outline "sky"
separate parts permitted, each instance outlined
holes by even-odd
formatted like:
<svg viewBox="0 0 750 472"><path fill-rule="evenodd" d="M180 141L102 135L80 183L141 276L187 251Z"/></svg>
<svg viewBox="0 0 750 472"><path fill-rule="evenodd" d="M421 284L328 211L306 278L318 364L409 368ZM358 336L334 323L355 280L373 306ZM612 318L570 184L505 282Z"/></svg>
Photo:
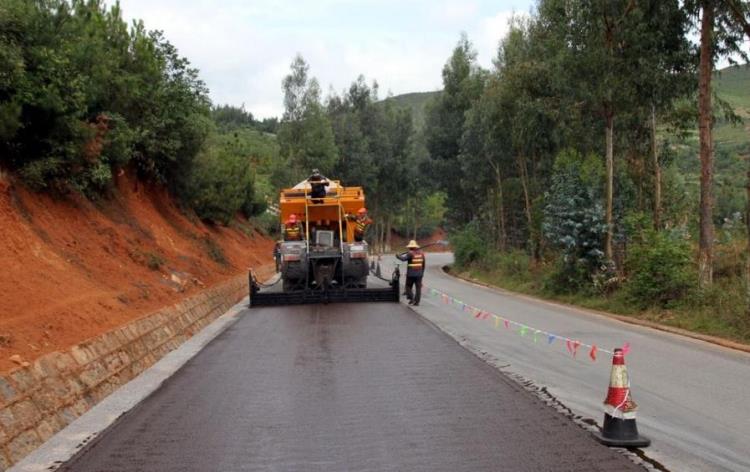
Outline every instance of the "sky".
<svg viewBox="0 0 750 472"><path fill-rule="evenodd" d="M213 104L242 105L257 118L280 116L283 112L282 78L289 73L289 65L298 52L310 64L310 74L318 79L325 97L331 88L341 94L361 73L369 81L378 80L380 95L439 90L442 86L441 70L459 39L461 32L465 32L477 51L479 64L489 69L497 51L498 42L508 30L508 21L514 15L526 15L533 6L534 0L487 1L483 0L287 0L119 0L126 20L142 19L147 29L162 30L167 38L200 72L209 89Z"/></svg>

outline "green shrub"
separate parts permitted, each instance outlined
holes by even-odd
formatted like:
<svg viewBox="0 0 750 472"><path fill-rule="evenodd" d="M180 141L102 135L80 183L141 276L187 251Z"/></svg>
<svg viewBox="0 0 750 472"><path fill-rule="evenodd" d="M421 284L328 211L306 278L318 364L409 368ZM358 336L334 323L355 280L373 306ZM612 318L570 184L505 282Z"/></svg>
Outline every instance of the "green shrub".
<svg viewBox="0 0 750 472"><path fill-rule="evenodd" d="M464 268L487 258L488 252L488 246L486 241L482 239L478 222L474 221L465 226L463 229L457 231L450 236L450 240L454 250L455 264L460 268Z"/></svg>
<svg viewBox="0 0 750 472"><path fill-rule="evenodd" d="M218 223L228 224L235 215L248 204L252 204L253 188L253 183L246 158L210 149L201 153L195 160L186 185L183 191L183 196L201 219Z"/></svg>
<svg viewBox="0 0 750 472"><path fill-rule="evenodd" d="M651 305L658 305L664 307L686 295L691 288L695 286L695 270L692 265L691 248L687 241L677 232L656 231L651 230L645 231L640 240L630 249L626 262L626 266L629 276L625 286L626 293L633 302L644 308Z"/></svg>
<svg viewBox="0 0 750 472"><path fill-rule="evenodd" d="M563 253L556 261L553 269L544 277L543 286L546 291L556 294L570 294L590 291L593 287L589 265L585 258L575 258Z"/></svg>
<svg viewBox="0 0 750 472"><path fill-rule="evenodd" d="M280 237L280 225L279 216L269 212L265 212L252 218L251 221L262 231L268 235L272 237Z"/></svg>
<svg viewBox="0 0 750 472"><path fill-rule="evenodd" d="M521 250L512 250L508 252L498 252L494 254L488 259L488 263L494 268L498 269L504 276L519 279L525 279L529 277L531 264L531 259L525 251Z"/></svg>
<svg viewBox="0 0 750 472"><path fill-rule="evenodd" d="M204 240L203 240L207 253L212 260L222 265L228 265L228 261L222 248L216 241L209 236L206 236Z"/></svg>

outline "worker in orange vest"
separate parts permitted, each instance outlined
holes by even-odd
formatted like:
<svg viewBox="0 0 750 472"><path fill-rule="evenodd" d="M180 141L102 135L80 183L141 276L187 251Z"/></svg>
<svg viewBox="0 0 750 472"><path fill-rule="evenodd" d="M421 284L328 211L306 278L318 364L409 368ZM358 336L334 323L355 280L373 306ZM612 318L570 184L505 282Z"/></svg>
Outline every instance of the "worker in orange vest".
<svg viewBox="0 0 750 472"><path fill-rule="evenodd" d="M406 295L409 300L410 305L418 306L421 298L422 279L424 274L426 261L424 254L415 240L411 240L407 246L408 252L396 255L397 259L407 262L406 287ZM416 293L412 295L412 287L416 285Z"/></svg>
<svg viewBox="0 0 750 472"><path fill-rule="evenodd" d="M297 219L296 214L290 214L290 215L284 226L284 240L289 241L297 241L302 240L302 232L301 227Z"/></svg>
<svg viewBox="0 0 750 472"><path fill-rule="evenodd" d="M357 213L357 215L349 214L346 215L347 220L353 221L355 225L354 232L354 237L355 241L359 242L364 240L364 237L367 226L374 222L368 217L366 208L360 208Z"/></svg>

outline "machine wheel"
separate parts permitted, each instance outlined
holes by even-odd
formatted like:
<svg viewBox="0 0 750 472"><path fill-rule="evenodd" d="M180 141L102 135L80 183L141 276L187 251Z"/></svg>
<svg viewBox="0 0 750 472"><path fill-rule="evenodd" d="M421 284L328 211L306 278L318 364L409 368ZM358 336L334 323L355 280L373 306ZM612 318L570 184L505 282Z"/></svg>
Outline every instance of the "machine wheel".
<svg viewBox="0 0 750 472"><path fill-rule="evenodd" d="M294 287L296 286L296 282L287 279L283 279L282 286L284 292L289 292L293 291Z"/></svg>

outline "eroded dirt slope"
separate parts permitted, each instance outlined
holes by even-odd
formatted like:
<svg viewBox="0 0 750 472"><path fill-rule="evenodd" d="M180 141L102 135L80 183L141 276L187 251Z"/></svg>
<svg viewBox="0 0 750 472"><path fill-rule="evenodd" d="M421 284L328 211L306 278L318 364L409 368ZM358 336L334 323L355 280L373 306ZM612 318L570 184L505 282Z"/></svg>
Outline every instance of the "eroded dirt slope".
<svg viewBox="0 0 750 472"><path fill-rule="evenodd" d="M245 221L230 228L207 226L196 219L187 217L164 191L139 184L126 176L118 177L116 194L109 200L93 203L77 196L71 196L63 201L44 195L33 194L0 175L0 371L8 370L20 362L31 361L44 353L65 348L165 306L201 289L271 261L273 242L256 231Z"/></svg>

